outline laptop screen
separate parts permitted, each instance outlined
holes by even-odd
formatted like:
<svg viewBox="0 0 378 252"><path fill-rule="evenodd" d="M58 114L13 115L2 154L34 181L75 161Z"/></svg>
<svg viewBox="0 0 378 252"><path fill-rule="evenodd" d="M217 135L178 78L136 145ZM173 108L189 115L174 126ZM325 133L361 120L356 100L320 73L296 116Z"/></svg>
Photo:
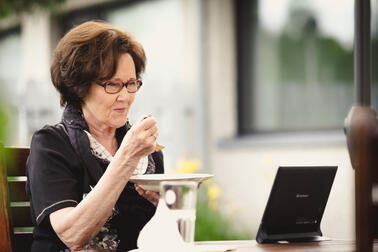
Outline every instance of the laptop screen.
<svg viewBox="0 0 378 252"><path fill-rule="evenodd" d="M256 240L259 242L272 242L282 240L298 240L309 239L321 236L320 224L337 169L336 166L303 166L299 167L279 167L271 191L259 229Z"/></svg>

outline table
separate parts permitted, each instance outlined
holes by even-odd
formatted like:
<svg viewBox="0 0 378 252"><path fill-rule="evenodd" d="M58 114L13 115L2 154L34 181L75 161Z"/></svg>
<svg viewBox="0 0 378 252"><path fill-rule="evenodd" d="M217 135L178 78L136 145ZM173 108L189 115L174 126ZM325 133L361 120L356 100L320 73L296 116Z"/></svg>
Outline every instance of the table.
<svg viewBox="0 0 378 252"><path fill-rule="evenodd" d="M312 252L331 252L335 251L340 252L355 252L355 241L339 240L332 240L316 242L300 243L273 244L259 244L254 240L244 240L242 241L222 241L200 242L196 242L196 245L200 247L213 246L219 246L225 249L228 247L231 248L236 248L236 250L231 250L229 251L242 252L262 252L279 251ZM374 252L378 252L378 240L375 240L374 245Z"/></svg>

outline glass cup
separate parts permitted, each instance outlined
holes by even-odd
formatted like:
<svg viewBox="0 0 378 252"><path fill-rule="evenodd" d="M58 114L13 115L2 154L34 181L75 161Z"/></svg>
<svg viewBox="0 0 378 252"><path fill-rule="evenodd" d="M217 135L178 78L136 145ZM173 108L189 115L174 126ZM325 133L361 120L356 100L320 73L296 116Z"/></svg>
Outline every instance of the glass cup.
<svg viewBox="0 0 378 252"><path fill-rule="evenodd" d="M165 181L160 184L160 192L161 198L177 221L178 227L179 232L186 243L194 243L194 237L196 214L196 207L197 191L198 183L191 181Z"/></svg>

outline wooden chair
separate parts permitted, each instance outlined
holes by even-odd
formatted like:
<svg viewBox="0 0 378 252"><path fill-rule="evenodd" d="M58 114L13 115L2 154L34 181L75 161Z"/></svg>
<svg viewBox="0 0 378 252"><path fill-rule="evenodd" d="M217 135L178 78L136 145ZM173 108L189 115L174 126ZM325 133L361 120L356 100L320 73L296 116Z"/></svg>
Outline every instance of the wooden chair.
<svg viewBox="0 0 378 252"><path fill-rule="evenodd" d="M32 234L33 226L30 214L30 203L25 191L26 177L26 161L29 154L29 147L22 147L2 148L0 145L0 251L9 252L7 251L22 252L30 251L31 245L33 239Z"/></svg>

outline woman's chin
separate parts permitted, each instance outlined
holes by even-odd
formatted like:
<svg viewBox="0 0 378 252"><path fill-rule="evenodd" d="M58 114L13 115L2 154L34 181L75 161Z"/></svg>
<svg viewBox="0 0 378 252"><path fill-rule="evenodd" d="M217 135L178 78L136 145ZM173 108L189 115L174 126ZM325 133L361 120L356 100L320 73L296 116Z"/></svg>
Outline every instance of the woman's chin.
<svg viewBox="0 0 378 252"><path fill-rule="evenodd" d="M119 128L125 125L127 120L127 118L123 119L125 120L121 119L123 120L117 120L113 121L112 126L113 124L115 128Z"/></svg>

